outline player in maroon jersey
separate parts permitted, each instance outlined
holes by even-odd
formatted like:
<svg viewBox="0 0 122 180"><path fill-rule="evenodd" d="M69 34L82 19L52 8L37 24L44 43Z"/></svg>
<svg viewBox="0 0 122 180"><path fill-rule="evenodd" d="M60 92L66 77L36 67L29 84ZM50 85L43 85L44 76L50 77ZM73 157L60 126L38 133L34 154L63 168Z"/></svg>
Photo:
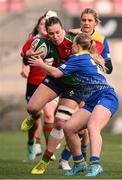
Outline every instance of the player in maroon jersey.
<svg viewBox="0 0 122 180"><path fill-rule="evenodd" d="M23 58L23 62L22 67L21 74L23 77L27 77L27 82L26 97L27 103L39 85L44 79L46 74L45 73L42 68L36 67L32 67L28 65L24 55L27 53L29 54L34 53L34 51L32 45L33 41L38 37L47 37L47 33L45 27L45 17L47 13L49 16L49 10L45 15L41 16L38 21L31 34L30 33L30 37L23 46L21 54ZM43 127L40 120L40 116L36 122L36 127L37 128L33 127L28 131L28 159L30 160L34 160L36 156L42 153L40 143L40 139L42 132L42 128L45 137L46 145L48 144L48 138L51 131L53 127L54 117L54 112L56 108L57 104L57 100L55 100L55 101L47 103L45 106L43 110L44 112L44 117L45 121ZM52 159L55 159L55 156L53 156ZM37 54L36 51L35 54ZM22 127L21 128L23 131ZM29 72L28 70L29 68Z"/></svg>
<svg viewBox="0 0 122 180"><path fill-rule="evenodd" d="M62 140L63 136L63 127L65 123L75 111L78 107L81 101L81 89L79 89L79 86L76 79L74 79L74 76L65 76L64 78L58 79L58 81L53 78L49 76L47 76L43 82L38 88L30 100L28 104L28 111L32 116L32 118L36 120L37 117L38 119L38 112L45 104L46 103L51 100L58 96L60 97L58 106L55 117L55 121L53 130L51 132L49 140L47 149L46 149L42 158L42 161L32 170L32 174L42 174L44 173L49 161L55 150L58 143ZM76 37L72 34L66 33L59 19L55 17L52 17L47 20L45 26L46 24L46 29L49 37L50 47L51 48L50 57L53 57L55 60L55 66L58 66L65 62L72 52L71 53L72 40ZM45 95L42 96L42 92L45 92ZM43 165L43 172L41 169Z"/></svg>

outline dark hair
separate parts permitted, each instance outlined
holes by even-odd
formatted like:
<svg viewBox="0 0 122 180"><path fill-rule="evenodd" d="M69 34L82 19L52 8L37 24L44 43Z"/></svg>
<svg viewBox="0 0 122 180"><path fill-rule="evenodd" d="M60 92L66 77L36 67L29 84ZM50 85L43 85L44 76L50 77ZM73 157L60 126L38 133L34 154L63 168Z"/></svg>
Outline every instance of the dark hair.
<svg viewBox="0 0 122 180"><path fill-rule="evenodd" d="M45 18L46 14L45 14L39 18L36 25L35 26L30 34L30 36L36 36L39 32L38 27L41 21Z"/></svg>
<svg viewBox="0 0 122 180"><path fill-rule="evenodd" d="M48 31L48 27L56 24L60 24L60 25L63 29L63 26L59 18L55 17L51 17L47 19L46 20L45 25L46 31Z"/></svg>

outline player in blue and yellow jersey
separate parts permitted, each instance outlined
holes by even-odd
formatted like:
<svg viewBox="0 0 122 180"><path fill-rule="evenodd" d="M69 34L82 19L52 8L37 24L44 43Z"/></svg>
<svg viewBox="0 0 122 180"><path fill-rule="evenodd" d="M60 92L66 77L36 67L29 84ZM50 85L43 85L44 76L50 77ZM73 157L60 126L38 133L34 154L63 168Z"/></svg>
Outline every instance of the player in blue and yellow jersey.
<svg viewBox="0 0 122 180"><path fill-rule="evenodd" d="M112 73L112 70L113 68L110 53L108 41L104 36L95 30L96 27L100 21L99 17L96 11L90 8L86 8L86 10L85 8L81 14L81 18L80 20L81 24L81 28L77 29L73 29L69 31L75 34L76 34L80 32L84 32L90 35L92 39L96 45L96 49L93 49L93 51L95 51L96 56L100 55L102 58L100 59L105 61L105 65L107 68L107 69L106 73L108 74ZM66 146L61 154L61 157L59 163L59 167L65 169L67 168L68 161L71 155L71 154L68 147ZM87 151L88 137L88 136L87 129L85 134L79 134L80 138L81 136L81 141L83 136L85 140L81 145L82 151L84 152L84 156L86 156Z"/></svg>
<svg viewBox="0 0 122 180"><path fill-rule="evenodd" d="M86 8L86 10L85 8L81 14L80 22L81 24L81 28L77 29L73 29L69 30L71 32L75 34L82 32L84 32L90 35L96 44L96 51L97 49L96 53L97 53L103 57L105 61L105 66L107 67L107 71L106 73L110 74L112 72L113 68L111 60L110 52L109 47L108 41L106 37L95 30L96 27L100 21L99 16L95 10L90 8Z"/></svg>
<svg viewBox="0 0 122 180"><path fill-rule="evenodd" d="M90 53L90 49L92 49L93 43L92 39L88 34L84 33L79 33L73 41L72 52L75 54L70 56L66 62L58 68L52 67L47 66L40 57L32 57L30 60L30 64L33 66L38 66L43 68L47 74L55 78L55 82L60 80L62 76L74 74L73 75L80 86L82 94L82 99L86 104L76 112L69 118L65 124L64 129L65 136L73 156L74 164L73 168L71 170L67 171L65 175L70 176L77 174L79 172L83 172L86 170L88 170L86 177L92 177L97 175L103 172L103 168L100 164L100 157L102 145L102 140L101 131L106 125L109 121L111 117L117 112L119 104L117 96L114 90L108 83L101 70L100 65L104 71L108 71L106 67L99 59L93 59ZM90 139L90 164L88 168L84 160L81 150L80 146L80 141L78 135L79 130L86 128L87 127L89 133ZM32 174L43 174L47 166L42 160L32 171ZM58 132L56 136L59 136ZM45 153L45 158L47 155Z"/></svg>

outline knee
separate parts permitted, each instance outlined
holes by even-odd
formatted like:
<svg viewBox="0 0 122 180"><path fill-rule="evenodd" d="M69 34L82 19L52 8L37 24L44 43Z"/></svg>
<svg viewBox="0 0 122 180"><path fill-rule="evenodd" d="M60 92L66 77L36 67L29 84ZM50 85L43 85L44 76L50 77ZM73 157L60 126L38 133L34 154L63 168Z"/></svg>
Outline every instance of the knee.
<svg viewBox="0 0 122 180"><path fill-rule="evenodd" d="M87 127L89 134L93 135L91 134L96 134L97 130L98 132L98 127L94 124L96 123L90 122L87 124Z"/></svg>
<svg viewBox="0 0 122 180"><path fill-rule="evenodd" d="M73 135L74 133L75 135L75 133L74 129L69 125L71 124L66 123L64 127L64 132L65 136L69 137Z"/></svg>
<svg viewBox="0 0 122 180"><path fill-rule="evenodd" d="M39 109L37 107L30 103L28 103L27 107L27 111L28 113L33 115L38 113L39 111Z"/></svg>
<svg viewBox="0 0 122 180"><path fill-rule="evenodd" d="M53 113L50 113L44 112L44 118L46 123L54 123L54 117Z"/></svg>
<svg viewBox="0 0 122 180"><path fill-rule="evenodd" d="M54 124L55 128L59 129L59 130L64 128L65 124L65 121L64 121L59 118L55 118L55 123Z"/></svg>

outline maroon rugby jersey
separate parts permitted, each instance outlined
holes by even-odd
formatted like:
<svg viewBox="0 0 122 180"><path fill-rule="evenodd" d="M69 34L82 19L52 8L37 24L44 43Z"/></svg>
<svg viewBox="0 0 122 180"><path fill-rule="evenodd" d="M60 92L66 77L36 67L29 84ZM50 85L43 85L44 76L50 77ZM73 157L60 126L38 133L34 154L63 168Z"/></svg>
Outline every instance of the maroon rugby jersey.
<svg viewBox="0 0 122 180"><path fill-rule="evenodd" d="M38 85L42 82L46 75L46 74L42 68L38 67L36 67L30 66L30 70L29 75L27 79L27 83L32 84ZM22 51L25 55L28 49L29 50L33 41L35 40L36 36L32 37L28 40L27 41L23 46L22 49Z"/></svg>

